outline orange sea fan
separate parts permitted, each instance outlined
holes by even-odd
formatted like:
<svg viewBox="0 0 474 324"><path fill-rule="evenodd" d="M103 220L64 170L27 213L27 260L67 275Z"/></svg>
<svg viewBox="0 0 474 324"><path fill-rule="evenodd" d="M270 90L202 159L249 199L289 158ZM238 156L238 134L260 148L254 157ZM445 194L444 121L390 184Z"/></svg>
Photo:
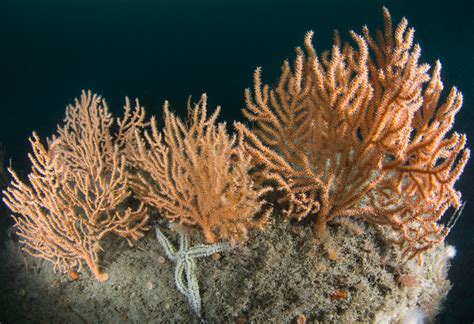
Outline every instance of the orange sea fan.
<svg viewBox="0 0 474 324"><path fill-rule="evenodd" d="M137 209L127 208L125 203L131 193L129 188L125 157L115 144L110 129L113 120L103 99L89 91L82 94L75 104L68 107L64 125L58 129L58 136L52 138L46 146L42 144L35 132L30 140L33 151L29 156L33 168L28 177L29 183L23 182L13 170L9 170L12 176L11 184L4 192L4 202L14 213L15 226L24 250L31 255L45 259L54 264L54 270L72 273L86 263L97 279L103 281L108 279L108 275L100 269L99 261L100 241L111 232L130 241L141 238L146 230L148 218L144 204L140 204Z"/></svg>
<svg viewBox="0 0 474 324"><path fill-rule="evenodd" d="M459 208L461 194L453 188L468 160L470 151L465 148L466 136L455 132L450 135L455 116L462 104L462 95L456 88L452 88L445 101L439 102L443 87L440 77L441 64L437 61L430 75L430 66L419 62L421 47L413 44L414 29L409 27L404 18L394 30L389 12L384 8L385 31L378 31L374 40L365 26L362 35L350 31L355 47L348 43L343 44L337 32L332 50L317 54L311 42L313 33L307 33L305 40L306 53L299 47L293 69L285 62L277 86L271 87L262 83L260 67L255 71L253 91L246 89L246 108L242 110L246 118L255 124L251 130L241 124L236 125L239 131L246 139L246 148L261 169L259 177L275 184L276 188L285 193L286 217L300 219L313 215L316 230L324 235L327 222L337 217L361 217L373 223L391 226L395 233L393 240L410 258L445 238L449 230L437 222L449 207Z"/></svg>
<svg viewBox="0 0 474 324"><path fill-rule="evenodd" d="M138 198L154 207L170 221L186 225L197 225L203 232L207 242L213 243L219 240L228 240L235 243L246 239L248 230L252 228L261 228L266 226L270 210L262 211L264 203L261 196L271 188L256 188L249 175L250 164L250 156L246 155L242 141L235 136L228 136L225 124L216 124L219 108L208 118L207 112L207 98L205 94L193 109L188 102L188 119L187 124L170 112L167 101L164 106L165 125L162 133L158 128L154 117L151 121L151 133L147 132L143 135L137 130L135 134L135 143L129 146L130 150L129 155L138 171L132 179L132 186Z"/></svg>

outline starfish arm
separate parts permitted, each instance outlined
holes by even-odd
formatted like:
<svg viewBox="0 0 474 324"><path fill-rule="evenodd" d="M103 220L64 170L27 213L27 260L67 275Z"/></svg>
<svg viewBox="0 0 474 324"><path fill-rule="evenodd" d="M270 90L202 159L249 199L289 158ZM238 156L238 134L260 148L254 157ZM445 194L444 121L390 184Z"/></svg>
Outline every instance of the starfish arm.
<svg viewBox="0 0 474 324"><path fill-rule="evenodd" d="M184 280L184 276L183 276L185 269L185 265L183 261L179 260L176 265L174 276L175 282L175 284L178 290L189 299L188 295L189 295L188 289Z"/></svg>
<svg viewBox="0 0 474 324"><path fill-rule="evenodd" d="M176 261L178 257L178 252L177 254L176 250L172 244L160 230L157 226L156 228L156 236L159 242L163 248L167 257L172 261Z"/></svg>
<svg viewBox="0 0 474 324"><path fill-rule="evenodd" d="M217 253L230 250L232 248L230 244L227 242L220 242L222 243L218 243L210 245L204 245L200 244L193 247L188 251L188 257L193 258L205 257Z"/></svg>
<svg viewBox="0 0 474 324"><path fill-rule="evenodd" d="M192 260L186 260L186 273L188 285L188 299L192 307L196 314L200 317L201 315L201 300L198 281L196 274L196 263Z"/></svg>
<svg viewBox="0 0 474 324"><path fill-rule="evenodd" d="M186 253L189 249L190 242L189 241L189 235L184 231L180 231L179 233L179 237L180 253Z"/></svg>

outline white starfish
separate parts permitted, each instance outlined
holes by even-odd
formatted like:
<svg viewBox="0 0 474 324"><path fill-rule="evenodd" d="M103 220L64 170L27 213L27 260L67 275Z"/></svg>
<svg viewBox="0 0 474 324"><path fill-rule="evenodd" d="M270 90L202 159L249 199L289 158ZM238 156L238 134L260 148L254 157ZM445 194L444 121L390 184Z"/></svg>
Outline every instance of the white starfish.
<svg viewBox="0 0 474 324"><path fill-rule="evenodd" d="M179 248L178 252L165 235L156 226L156 235L159 242L164 249L166 256L171 260L176 262L176 266L174 275L175 285L182 294L186 296L192 308L198 317L201 318L201 299L199 291L199 287L197 277L195 272L196 268L196 258L209 256L213 254L231 249L231 245L227 242L223 242L210 245L201 244L190 247L190 241L188 233L184 230L178 231L179 237Z"/></svg>

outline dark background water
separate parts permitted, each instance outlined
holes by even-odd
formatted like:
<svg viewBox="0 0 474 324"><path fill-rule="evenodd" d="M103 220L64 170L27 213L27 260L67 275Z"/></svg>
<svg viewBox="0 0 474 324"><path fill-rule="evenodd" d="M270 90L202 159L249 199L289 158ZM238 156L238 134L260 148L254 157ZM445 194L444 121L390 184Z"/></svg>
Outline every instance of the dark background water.
<svg viewBox="0 0 474 324"><path fill-rule="evenodd" d="M469 1L341 1L296 0L292 1L183 1L177 0L47 1L0 0L0 141L6 148L7 157L16 168L26 172L29 164L26 157L29 147L27 139L35 129L43 139L51 135L64 116L64 107L80 94L81 89L90 89L103 95L116 117L121 114L125 96L140 98L149 115L161 115L163 100L169 100L173 110L184 112L188 95L197 99L203 91L208 94L210 106L222 105L221 120L242 119L240 110L244 105L243 90L251 85L254 68L262 65L265 82L273 83L278 75L282 61L287 58L294 59L294 47L302 45L305 32L311 29L315 31L314 44L319 52L332 46L333 29L338 29L345 38L349 29L359 32L365 23L373 30L382 25L382 5L388 6L396 24L404 15L416 30L415 40L422 46L422 61L432 63L439 58L443 64L442 76L446 88L456 85L464 94L464 107L457 116L456 129L473 139L472 128L474 116L474 10ZM447 240L459 249L450 273L454 286L448 298L446 310L440 318L442 323L469 323L473 322L474 234L474 207L472 183L474 179L472 169L468 166L457 186L468 202L463 215Z"/></svg>

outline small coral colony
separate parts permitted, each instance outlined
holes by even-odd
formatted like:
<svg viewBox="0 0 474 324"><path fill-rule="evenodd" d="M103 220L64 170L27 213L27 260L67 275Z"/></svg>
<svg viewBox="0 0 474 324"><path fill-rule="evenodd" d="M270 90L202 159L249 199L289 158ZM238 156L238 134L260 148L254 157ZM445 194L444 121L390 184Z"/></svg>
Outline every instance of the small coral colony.
<svg viewBox="0 0 474 324"><path fill-rule="evenodd" d="M275 86L262 83L260 67L254 73L254 88L245 90L246 107L242 111L251 126L235 123L235 133L229 134L225 124L216 122L220 108L208 113L205 93L197 103L188 102L188 118L183 120L172 113L166 101L163 114L164 126L160 128L155 118L147 119L143 107L127 98L123 118L114 120L102 96L86 91L66 111L64 122L45 143L34 133L30 140L32 152L29 156L32 166L26 182L10 169L11 181L4 193L4 202L11 209L22 248L29 254L50 261L59 272L75 271L85 264L100 282L109 278L100 265L101 242L109 234L119 235L130 243L141 238L150 227L150 211L155 210L180 233L180 248L177 252L160 228L156 228L157 236L168 257L176 262L175 282L179 290L187 296L195 311L199 313L199 290L192 273L195 258L227 250L248 239L250 231L271 229L271 218L281 213L285 219L306 220L314 229L314 235L327 236L326 225L334 219L354 217L388 229L387 241L398 247L408 259L419 255L445 238L455 221L442 225L439 221L449 208L459 209L462 205L461 194L453 188L469 157L465 135L451 131L455 116L462 104L462 95L455 87L442 96L441 65L438 61L432 67L420 61L420 46L413 43L414 31L404 18L394 29L388 10L384 9L385 28L373 36L365 26L360 34L350 31L350 41L344 43L337 32L331 50L317 53L312 44L312 31L306 34L303 48L297 48L294 63L284 62L281 75ZM189 247L188 227L198 228L202 234L203 244Z"/></svg>

